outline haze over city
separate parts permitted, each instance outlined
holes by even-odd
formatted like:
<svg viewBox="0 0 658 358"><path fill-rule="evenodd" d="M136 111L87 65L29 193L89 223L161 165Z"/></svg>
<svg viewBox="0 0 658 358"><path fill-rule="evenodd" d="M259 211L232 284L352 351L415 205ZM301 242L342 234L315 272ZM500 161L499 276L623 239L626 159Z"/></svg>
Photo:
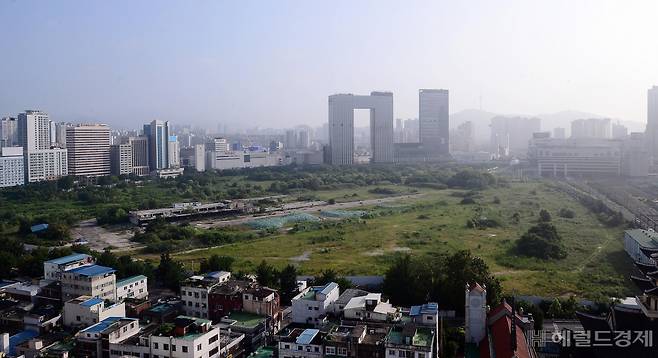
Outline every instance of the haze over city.
<svg viewBox="0 0 658 358"><path fill-rule="evenodd" d="M531 2L520 1L416 2L360 1L304 2L298 1L252 2L198 1L192 6L185 2L161 1L79 2L1 1L0 18L4 26L0 38L1 63L0 114L10 115L28 108L46 108L54 121L101 122L117 127L132 127L147 120L158 119L213 128L218 121L238 128L281 127L304 124L318 126L327 122L327 96L334 93L368 94L372 89L394 92L396 118L418 117L418 88L449 88L451 93L450 113L479 108L494 113L535 115L572 109L633 122L646 122L646 90L658 81L658 48L653 40L658 2L571 1Z"/></svg>

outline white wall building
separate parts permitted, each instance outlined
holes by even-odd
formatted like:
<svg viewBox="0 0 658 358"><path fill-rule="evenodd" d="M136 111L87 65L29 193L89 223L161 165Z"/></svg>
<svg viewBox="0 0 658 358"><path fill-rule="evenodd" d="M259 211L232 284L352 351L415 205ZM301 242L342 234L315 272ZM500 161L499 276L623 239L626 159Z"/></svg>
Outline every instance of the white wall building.
<svg viewBox="0 0 658 358"><path fill-rule="evenodd" d="M189 358L210 358L219 357L220 351L220 330L219 326L212 327L211 321L193 317L180 316L176 318L176 334L173 336L162 336L152 335L150 340L152 357Z"/></svg>
<svg viewBox="0 0 658 358"><path fill-rule="evenodd" d="M287 335L282 337L278 345L279 357L286 358L294 358L298 357L309 358L320 358L324 357L323 352L323 344L320 332L316 329L304 329L296 328Z"/></svg>
<svg viewBox="0 0 658 358"><path fill-rule="evenodd" d="M143 299L148 298L148 278L143 275L137 275L123 279L116 282L116 301L122 301L127 298Z"/></svg>
<svg viewBox="0 0 658 358"><path fill-rule="evenodd" d="M320 324L326 319L326 315L333 307L333 303L339 298L339 289L338 284L331 282L324 286L320 286L308 287L297 295L292 300L292 319L294 323L315 324Z"/></svg>
<svg viewBox="0 0 658 358"><path fill-rule="evenodd" d="M346 319L357 320L364 320L378 322L395 322L400 320L401 315L398 309L389 303L381 300L381 293L369 293L368 295L364 296L353 297L343 308L343 314Z"/></svg>
<svg viewBox="0 0 658 358"><path fill-rule="evenodd" d="M94 263L94 259L91 255L74 253L70 255L50 260L44 262L44 278L48 280L61 280L63 272L79 267L92 265Z"/></svg>
<svg viewBox="0 0 658 358"><path fill-rule="evenodd" d="M466 285L465 296L465 342L478 345L486 335L487 314L486 291L486 287L475 283L476 284Z"/></svg>
<svg viewBox="0 0 658 358"><path fill-rule="evenodd" d="M67 327L87 327L102 321L109 317L125 317L125 307L124 303L119 303L106 307L103 299L89 296L81 296L65 302L63 313L63 324Z"/></svg>
<svg viewBox="0 0 658 358"><path fill-rule="evenodd" d="M329 121L329 135L331 155L331 164L338 165L349 165L354 163L354 109L370 109L370 140L372 151L371 162L376 163L389 163L394 161L393 148L393 94L389 92L373 92L369 95L338 94L329 96L328 103Z"/></svg>
<svg viewBox="0 0 658 358"><path fill-rule="evenodd" d="M103 176L110 175L110 129L107 125L101 124L82 124L66 128L66 142L68 154L68 169L69 175L91 177Z"/></svg>
<svg viewBox="0 0 658 358"><path fill-rule="evenodd" d="M2 147L0 150L0 187L7 187L23 185L25 179L23 150L22 147Z"/></svg>
<svg viewBox="0 0 658 358"><path fill-rule="evenodd" d="M95 265L83 266L67 270L61 276L62 300L69 300L81 296L89 296L114 301L116 292L116 278L114 269L94 264Z"/></svg>

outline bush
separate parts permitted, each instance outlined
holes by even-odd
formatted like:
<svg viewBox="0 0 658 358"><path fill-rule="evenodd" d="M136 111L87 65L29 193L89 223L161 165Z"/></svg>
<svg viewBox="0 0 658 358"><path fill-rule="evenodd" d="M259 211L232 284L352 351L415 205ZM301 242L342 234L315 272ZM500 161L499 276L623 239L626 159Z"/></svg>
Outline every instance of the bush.
<svg viewBox="0 0 658 358"><path fill-rule="evenodd" d="M575 217L575 213L573 210L566 208L561 208L558 212L558 216L559 216L563 218L568 218L570 219Z"/></svg>
<svg viewBox="0 0 658 358"><path fill-rule="evenodd" d="M476 204L476 201L471 197L464 197L460 202L460 204L465 205Z"/></svg>
<svg viewBox="0 0 658 358"><path fill-rule="evenodd" d="M553 219L552 218L550 214L547 210L543 209L539 211L539 221L542 222L549 222Z"/></svg>

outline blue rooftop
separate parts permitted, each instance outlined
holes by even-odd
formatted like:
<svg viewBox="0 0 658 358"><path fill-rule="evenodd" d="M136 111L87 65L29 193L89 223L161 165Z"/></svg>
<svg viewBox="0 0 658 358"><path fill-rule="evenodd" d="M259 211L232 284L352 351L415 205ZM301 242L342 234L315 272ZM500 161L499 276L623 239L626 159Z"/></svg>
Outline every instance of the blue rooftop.
<svg viewBox="0 0 658 358"><path fill-rule="evenodd" d="M430 302L422 305L416 306L412 306L410 310L410 316L417 316L423 314L437 314L438 312L438 304L434 302Z"/></svg>
<svg viewBox="0 0 658 358"><path fill-rule="evenodd" d="M43 224L39 224L31 226L31 232L34 233L40 232L48 229L48 224L42 223Z"/></svg>
<svg viewBox="0 0 658 358"><path fill-rule="evenodd" d="M66 271L68 273L75 273L84 276L93 277L115 272L113 268L97 265L91 265L89 266L84 266L76 268Z"/></svg>
<svg viewBox="0 0 658 358"><path fill-rule="evenodd" d="M8 354L11 356L15 355L15 347L20 344L28 341L38 336L39 334L38 332L25 330L9 337L9 350Z"/></svg>
<svg viewBox="0 0 658 358"><path fill-rule="evenodd" d="M93 325L81 331L81 332L88 333L99 333L106 329L114 323L124 318L125 317L108 317L100 322Z"/></svg>
<svg viewBox="0 0 658 358"><path fill-rule="evenodd" d="M86 307L90 307L98 304L103 302L103 300L99 298L91 298L81 303L80 305Z"/></svg>
<svg viewBox="0 0 658 358"><path fill-rule="evenodd" d="M319 329L306 329L297 337L296 342L298 344L310 344L318 333L319 333Z"/></svg>
<svg viewBox="0 0 658 358"><path fill-rule="evenodd" d="M74 253L74 254L46 261L47 263L58 264L56 265L66 264L74 262L81 260L83 260L89 257L90 256L86 254Z"/></svg>

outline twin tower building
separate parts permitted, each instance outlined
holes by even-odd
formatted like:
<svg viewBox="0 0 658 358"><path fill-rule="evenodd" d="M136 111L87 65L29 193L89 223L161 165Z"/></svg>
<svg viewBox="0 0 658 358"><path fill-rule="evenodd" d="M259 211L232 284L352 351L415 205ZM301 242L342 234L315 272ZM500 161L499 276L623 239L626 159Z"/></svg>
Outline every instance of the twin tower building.
<svg viewBox="0 0 658 358"><path fill-rule="evenodd" d="M393 96L392 92L373 92L369 95L337 94L329 96L328 100L329 134L330 146L327 161L334 165L351 165L354 161L354 109L370 109L370 129L371 163L416 162L437 161L447 158L449 154L449 91L442 89L420 89L419 94L419 137L417 143L394 143L394 129Z"/></svg>

